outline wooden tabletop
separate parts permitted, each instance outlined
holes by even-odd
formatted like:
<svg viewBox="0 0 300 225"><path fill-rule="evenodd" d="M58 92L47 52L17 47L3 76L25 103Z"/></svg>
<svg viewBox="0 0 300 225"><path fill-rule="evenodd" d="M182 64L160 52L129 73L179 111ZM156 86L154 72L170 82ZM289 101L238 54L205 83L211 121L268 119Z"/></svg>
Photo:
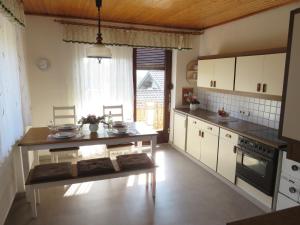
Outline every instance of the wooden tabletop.
<svg viewBox="0 0 300 225"><path fill-rule="evenodd" d="M68 139L56 139L49 137L53 132L47 127L38 127L30 128L28 131L20 141L18 145L21 146L26 146L41 145L62 143L89 141L103 140L110 139L119 139L131 137L153 136L157 136L157 132L153 129L144 123L140 122L134 122L132 123L128 123L129 134L123 135L116 135L110 132L106 129L103 126L99 125L99 129L97 133L92 133L87 129L81 129L82 136Z"/></svg>
<svg viewBox="0 0 300 225"><path fill-rule="evenodd" d="M299 225L300 223L300 205L296 207L290 208L283 210L266 214L259 216L253 217L251 218L238 221L229 223L226 224L229 225Z"/></svg>

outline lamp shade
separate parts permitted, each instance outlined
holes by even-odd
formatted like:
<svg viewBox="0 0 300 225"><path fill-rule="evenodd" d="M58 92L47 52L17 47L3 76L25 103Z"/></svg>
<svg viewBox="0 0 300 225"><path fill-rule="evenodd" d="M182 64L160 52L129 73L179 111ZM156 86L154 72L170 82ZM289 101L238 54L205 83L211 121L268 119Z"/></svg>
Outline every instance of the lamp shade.
<svg viewBox="0 0 300 225"><path fill-rule="evenodd" d="M112 56L111 52L109 48L102 44L96 44L91 47L87 48L86 53L87 57L90 58L112 58Z"/></svg>

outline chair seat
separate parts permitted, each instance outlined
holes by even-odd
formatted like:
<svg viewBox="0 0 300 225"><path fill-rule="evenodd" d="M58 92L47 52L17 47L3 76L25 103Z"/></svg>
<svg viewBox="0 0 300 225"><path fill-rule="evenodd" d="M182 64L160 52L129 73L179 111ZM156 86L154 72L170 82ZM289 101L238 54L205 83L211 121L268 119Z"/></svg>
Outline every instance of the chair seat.
<svg viewBox="0 0 300 225"><path fill-rule="evenodd" d="M53 181L57 181L65 179L72 178L72 164L69 162L62 162L64 163L59 163L43 164L35 166L31 171L29 177L29 182L31 183L35 183Z"/></svg>
<svg viewBox="0 0 300 225"><path fill-rule="evenodd" d="M98 159L85 160L79 161L77 164L78 176L83 176L100 175L112 173L116 172L115 171L114 167L110 158L96 158Z"/></svg>
<svg viewBox="0 0 300 225"><path fill-rule="evenodd" d="M126 147L130 147L134 145L134 143L127 143L123 144L119 144L113 145L108 145L106 146L108 150L109 149L117 148Z"/></svg>
<svg viewBox="0 0 300 225"><path fill-rule="evenodd" d="M115 157L117 158L116 160L118 164L121 171L127 170L146 169L155 167L153 162L148 156L146 153L137 153L139 154L134 154L122 155Z"/></svg>
<svg viewBox="0 0 300 225"><path fill-rule="evenodd" d="M71 151L78 151L79 149L79 147L69 147L67 148L63 148L49 149L50 152L56 152Z"/></svg>

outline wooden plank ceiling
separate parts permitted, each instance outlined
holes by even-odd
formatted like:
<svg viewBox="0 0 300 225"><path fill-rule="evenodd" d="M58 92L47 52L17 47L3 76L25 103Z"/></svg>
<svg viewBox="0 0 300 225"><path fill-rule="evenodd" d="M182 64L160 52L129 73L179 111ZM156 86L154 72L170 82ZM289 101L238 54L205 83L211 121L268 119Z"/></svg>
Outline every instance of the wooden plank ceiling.
<svg viewBox="0 0 300 225"><path fill-rule="evenodd" d="M101 18L105 21L118 22L136 24L150 25L179 28L203 29L224 23L275 7L298 1L296 0L103 0L103 6L101 10L102 14ZM97 19L97 11L95 5L95 0L23 0L26 14L31 14L55 16L70 18L93 19Z"/></svg>

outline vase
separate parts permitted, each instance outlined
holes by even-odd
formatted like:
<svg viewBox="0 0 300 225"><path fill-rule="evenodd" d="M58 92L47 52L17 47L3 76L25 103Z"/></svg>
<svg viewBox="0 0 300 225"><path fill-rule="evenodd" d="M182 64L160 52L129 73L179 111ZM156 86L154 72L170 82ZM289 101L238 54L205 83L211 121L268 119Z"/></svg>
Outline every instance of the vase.
<svg viewBox="0 0 300 225"><path fill-rule="evenodd" d="M193 110L191 111L196 110L199 108L199 104L190 104L190 110Z"/></svg>
<svg viewBox="0 0 300 225"><path fill-rule="evenodd" d="M98 128L98 124L90 124L89 127L90 132L94 133L97 132Z"/></svg>

